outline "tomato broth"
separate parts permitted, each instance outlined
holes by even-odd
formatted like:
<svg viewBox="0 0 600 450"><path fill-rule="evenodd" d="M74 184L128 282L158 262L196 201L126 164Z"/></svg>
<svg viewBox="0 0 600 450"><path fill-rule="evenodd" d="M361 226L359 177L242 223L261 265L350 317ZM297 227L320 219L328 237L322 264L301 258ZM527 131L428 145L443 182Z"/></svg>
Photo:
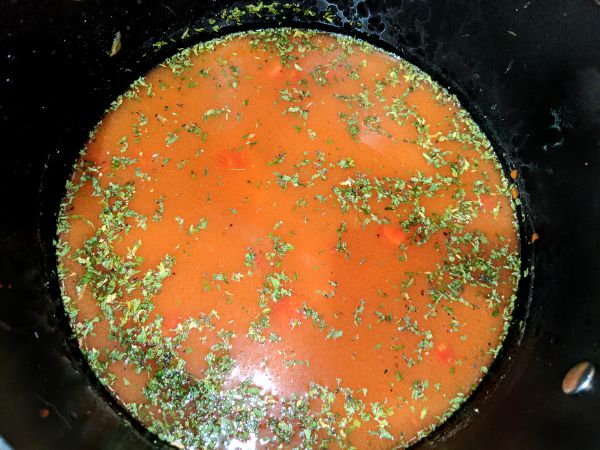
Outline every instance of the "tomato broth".
<svg viewBox="0 0 600 450"><path fill-rule="evenodd" d="M387 448L411 445L446 419L480 382L500 348L510 320L519 273L518 238L512 193L488 140L453 96L413 65L361 41L328 33L284 28L240 33L185 49L135 82L108 110L77 161L61 209L57 250L64 302L77 340L98 378L134 417L169 443L184 448Z"/></svg>

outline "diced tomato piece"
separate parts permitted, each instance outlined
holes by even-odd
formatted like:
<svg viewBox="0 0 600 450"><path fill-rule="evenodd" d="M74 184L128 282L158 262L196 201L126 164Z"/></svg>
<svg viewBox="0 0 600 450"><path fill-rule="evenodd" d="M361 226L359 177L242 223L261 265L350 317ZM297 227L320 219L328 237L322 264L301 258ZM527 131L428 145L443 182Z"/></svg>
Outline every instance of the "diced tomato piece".
<svg viewBox="0 0 600 450"><path fill-rule="evenodd" d="M139 156L138 160L138 164L137 164L140 169L145 172L149 172L152 166L152 156L150 152L144 152L143 154Z"/></svg>
<svg viewBox="0 0 600 450"><path fill-rule="evenodd" d="M263 272L268 270L269 268L269 263L266 258L263 252L259 250L255 255L254 262L258 270L263 271Z"/></svg>
<svg viewBox="0 0 600 450"><path fill-rule="evenodd" d="M217 162L218 166L224 169L229 170L244 170L247 168L247 164L245 155L243 152L227 150L223 150L218 154L217 158Z"/></svg>
<svg viewBox="0 0 600 450"><path fill-rule="evenodd" d="M360 142L366 145L375 150L380 152L387 148L389 144L390 140L387 136L378 133L372 132L360 132L359 137Z"/></svg>
<svg viewBox="0 0 600 450"><path fill-rule="evenodd" d="M492 211L497 205L497 202L496 197L486 194L481 194L480 196L480 200L482 207L482 209L488 212Z"/></svg>
<svg viewBox="0 0 600 450"><path fill-rule="evenodd" d="M302 77L303 76L303 72L299 71L294 68L292 69L291 70L289 76L290 79L295 82L299 81Z"/></svg>
<svg viewBox="0 0 600 450"><path fill-rule="evenodd" d="M299 314L297 310L298 308L298 303L296 298L292 297L283 297L276 303L270 303L271 312L271 316L274 323L281 324L288 324L291 319Z"/></svg>
<svg viewBox="0 0 600 450"><path fill-rule="evenodd" d="M439 343L441 344L436 345L434 351L435 354L439 360L441 362L445 364L450 364L454 359L454 353L448 345L444 343Z"/></svg>
<svg viewBox="0 0 600 450"><path fill-rule="evenodd" d="M407 241L408 237L407 233L400 226L388 224L382 224L379 230L379 235L384 238L390 243L395 246L398 246Z"/></svg>
<svg viewBox="0 0 600 450"><path fill-rule="evenodd" d="M303 72L299 71L294 67L288 68L282 66L279 62L275 62L270 66L266 69L266 73L267 77L272 78L282 78L286 80L290 80L296 82L300 80L303 76Z"/></svg>
<svg viewBox="0 0 600 450"><path fill-rule="evenodd" d="M283 75L283 70L282 66L279 62L275 62L268 68L267 69L266 73L269 78L274 78L279 77Z"/></svg>
<svg viewBox="0 0 600 450"><path fill-rule="evenodd" d="M176 328L177 326L181 321L181 317L178 317L174 315L165 315L164 317L163 315L163 320L162 324L165 331L170 331Z"/></svg>

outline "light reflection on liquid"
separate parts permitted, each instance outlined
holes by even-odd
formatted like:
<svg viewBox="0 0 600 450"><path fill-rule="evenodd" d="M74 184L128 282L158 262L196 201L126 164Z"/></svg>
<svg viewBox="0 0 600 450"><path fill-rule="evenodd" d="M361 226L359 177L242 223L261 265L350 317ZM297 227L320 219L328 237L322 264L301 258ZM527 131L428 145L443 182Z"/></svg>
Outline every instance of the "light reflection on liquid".
<svg viewBox="0 0 600 450"><path fill-rule="evenodd" d="M278 389L268 371L264 371L266 372L260 371L255 371L252 377L252 383L257 386L261 388L261 394L269 393L273 394L277 394Z"/></svg>
<svg viewBox="0 0 600 450"><path fill-rule="evenodd" d="M237 439L233 439L225 444L225 448L228 450L255 450L257 446L258 440L257 436L255 434L251 433L248 441L243 442Z"/></svg>
<svg viewBox="0 0 600 450"><path fill-rule="evenodd" d="M235 366L231 373L231 379L235 384L250 379L252 384L260 388L262 395L267 394L277 395L278 389L271 374L267 368L263 369L254 367L250 373L240 369L240 366ZM260 442L256 434L250 432L250 437L246 442L235 438L225 442L224 446L226 450L255 450Z"/></svg>
<svg viewBox="0 0 600 450"><path fill-rule="evenodd" d="M270 394L275 395L279 394L280 389L277 385L275 378L271 373L268 368L256 367L257 366L241 367L237 364L232 370L230 377L232 384L238 384L244 381L249 380L254 385L261 388L261 395Z"/></svg>

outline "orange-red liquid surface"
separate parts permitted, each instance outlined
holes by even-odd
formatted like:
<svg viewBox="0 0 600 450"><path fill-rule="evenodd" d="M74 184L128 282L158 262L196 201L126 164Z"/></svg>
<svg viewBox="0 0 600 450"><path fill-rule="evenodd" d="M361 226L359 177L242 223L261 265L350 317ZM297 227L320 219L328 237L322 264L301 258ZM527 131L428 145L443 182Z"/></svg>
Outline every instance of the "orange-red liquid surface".
<svg viewBox="0 0 600 450"><path fill-rule="evenodd" d="M162 316L162 336L173 337L186 320L215 312L212 329L193 328L177 349L177 358L194 379L204 378L208 367L206 359L220 329L233 332L228 353L234 362L224 386L229 388L247 380L275 399L306 394L312 382L333 390L339 385L354 390L371 412L373 404L385 405L387 422L382 426L373 415L329 447L384 448L409 443L437 424L478 384L503 339L517 279L512 264L519 248L510 196L489 146L456 102L410 65L364 44L323 33L299 34L287 30L234 36L152 70L123 103L104 117L73 177L80 184L65 207L64 220L68 225L59 238L71 248L59 261L65 268L64 291L77 311L72 323L84 324L96 318L89 333L74 325L83 349L99 349L99 358L115 376L106 383L123 404L147 404L150 411L161 411L142 391L157 370L153 364L144 367L108 356L112 348L122 348L110 335L105 309L118 304L115 328L140 289L128 293L122 285L103 307L83 276L87 262L73 256L102 226L103 195L95 196L92 180L81 182L84 166L94 167L94 184L106 190L110 183L135 187L127 207L138 215L126 218L130 228L117 230L112 244L115 255L140 257L139 276L157 267L167 254L175 260L171 271L151 300L150 320ZM494 285L480 270L455 294L436 300L433 291L457 278L439 267L464 264L475 243L465 232L485 236L477 257L487 259L495 249L504 248L507 255L493 261L499 277ZM264 424L250 434L259 438L247 441L224 435L222 446L275 447L279 442L264 443L272 434ZM438 177L453 177L451 163L461 164L463 170L436 190L429 187ZM447 247L453 235L463 239L458 256L450 257ZM438 168L425 154L434 148L443 154ZM288 54L275 45L284 35L293 48ZM401 193L417 189L424 191L416 203ZM400 119L394 101L412 111ZM301 433L297 429L286 445L299 445ZM251 331L262 316L268 317L267 327ZM333 408L340 418L345 415L342 398ZM459 214L466 202L473 202L465 217ZM140 420L151 426L152 417L138 413ZM445 279L441 284L430 279L437 273ZM111 267L98 270L109 280ZM114 158L130 158L130 165L117 162ZM449 223L439 224L444 211ZM170 442L184 446L178 437ZM488 301L493 289L496 301Z"/></svg>

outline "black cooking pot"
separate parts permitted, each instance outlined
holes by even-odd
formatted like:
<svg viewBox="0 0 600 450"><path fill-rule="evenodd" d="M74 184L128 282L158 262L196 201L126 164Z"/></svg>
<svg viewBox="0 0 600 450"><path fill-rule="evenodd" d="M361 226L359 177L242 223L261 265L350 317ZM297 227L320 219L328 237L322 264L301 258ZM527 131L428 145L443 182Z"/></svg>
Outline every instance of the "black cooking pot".
<svg viewBox="0 0 600 450"><path fill-rule="evenodd" d="M581 360L600 361L600 233L600 1L463 1L373 0L348 2L304 1L299 8L282 7L279 14L244 15L239 23L220 19L220 10L243 4L226 1L187 0L51 1L2 0L0 7L0 200L0 449L143 449L164 445L129 418L96 382L71 336L60 302L52 242L57 210L72 164L105 107L133 81L179 48L232 31L285 24L348 33L397 53L429 72L435 79L455 93L491 139L506 170L517 168L522 202L521 224L524 277L520 286L517 310L507 343L485 380L464 407L435 433L418 444L416 448L473 449L600 449L600 396L593 389L578 396L565 396L560 383L569 367ZM122 34L122 50L112 57L108 53L117 30ZM541 238L532 245L529 241L534 230Z"/></svg>

